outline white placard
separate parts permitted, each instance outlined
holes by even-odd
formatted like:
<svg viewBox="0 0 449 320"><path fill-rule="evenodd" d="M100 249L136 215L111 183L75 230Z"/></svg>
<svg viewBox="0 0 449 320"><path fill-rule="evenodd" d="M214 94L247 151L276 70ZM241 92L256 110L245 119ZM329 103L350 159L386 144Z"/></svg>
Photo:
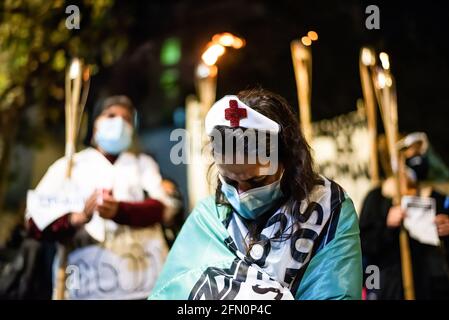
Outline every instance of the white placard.
<svg viewBox="0 0 449 320"><path fill-rule="evenodd" d="M91 220L84 226L85 229L89 234L91 236L96 240L102 243L105 239L105 224L107 221L100 217L97 211L95 211L93 215Z"/></svg>
<svg viewBox="0 0 449 320"><path fill-rule="evenodd" d="M83 210L84 206L84 202L83 197L72 193L59 192L54 194L51 194L40 192L33 190L29 190L27 194L27 214L32 217L37 227L41 230L45 229L46 227L59 218L70 212L79 212Z"/></svg>
<svg viewBox="0 0 449 320"><path fill-rule="evenodd" d="M438 246L440 242L435 224L436 206L435 199L427 197L403 196L401 203L402 208L406 211L406 217L404 220L404 227L408 230L410 237L417 240L422 243L431 245Z"/></svg>
<svg viewBox="0 0 449 320"><path fill-rule="evenodd" d="M333 180L343 187L352 200L358 213L360 213L367 193L373 188L370 176L370 160L369 133L367 125L366 114L355 111L350 113L341 115L335 118L319 121L313 123L313 129L314 135L311 143L313 155L318 172L328 178Z"/></svg>

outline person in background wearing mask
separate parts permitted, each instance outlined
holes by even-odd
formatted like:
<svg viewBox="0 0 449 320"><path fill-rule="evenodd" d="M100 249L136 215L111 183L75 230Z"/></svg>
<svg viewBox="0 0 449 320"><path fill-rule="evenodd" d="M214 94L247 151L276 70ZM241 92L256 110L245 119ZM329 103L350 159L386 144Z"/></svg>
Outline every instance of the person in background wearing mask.
<svg viewBox="0 0 449 320"><path fill-rule="evenodd" d="M166 258L167 247L161 227L161 223L171 221L177 208L164 190L158 166L149 155L126 152L132 144L136 115L136 110L127 96L113 96L106 99L95 108L93 118L93 136L91 142L92 146L75 154L71 181L77 193L84 201L84 209L76 212L60 212L44 213L37 207L27 207L28 228L30 235L37 239L58 241L66 245L69 250L67 266L67 285L66 297L70 299L139 299L146 298L151 290ZM67 162L63 157L51 166L37 187L36 192L49 195L58 193L61 184L65 177Z"/></svg>
<svg viewBox="0 0 449 320"><path fill-rule="evenodd" d="M425 183L430 169L428 157L428 140L426 134L419 132L415 132L406 136L398 142L398 148L402 151L405 158L407 181L406 195L435 198L436 204L436 213L435 224L441 243L441 248L421 243L410 237L410 246L416 299L449 299L449 271L447 267L449 260L449 207L448 198L434 190L431 186ZM400 228L407 214L401 206L393 206L392 199L395 194L395 183L391 175L391 166L387 166L384 160L383 165L385 172L389 178L385 180L382 186L371 191L365 199L360 217L360 227L363 257L366 265L377 265L380 270L380 288L372 290L368 295L370 299L385 300L396 300L403 299L399 237Z"/></svg>
<svg viewBox="0 0 449 320"><path fill-rule="evenodd" d="M214 104L206 116L205 129L211 140L213 156L218 173L216 194L200 202L186 220L175 242L159 279L149 299L199 299L361 299L362 282L361 254L357 216L352 201L336 183L315 173L309 147L302 134L292 109L282 97L268 91L259 89L239 92L238 96L226 96Z"/></svg>

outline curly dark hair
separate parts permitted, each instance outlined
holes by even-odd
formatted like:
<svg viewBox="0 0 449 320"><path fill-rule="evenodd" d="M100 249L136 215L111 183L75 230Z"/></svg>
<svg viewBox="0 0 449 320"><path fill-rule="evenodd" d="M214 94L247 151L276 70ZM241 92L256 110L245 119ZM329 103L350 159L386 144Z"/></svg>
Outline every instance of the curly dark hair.
<svg viewBox="0 0 449 320"><path fill-rule="evenodd" d="M317 185L322 183L322 180L314 170L313 160L311 154L310 147L304 137L299 127L298 120L291 107L285 99L279 95L264 89L252 89L239 92L237 96L244 103L253 109L271 119L280 125L280 130L278 138L278 153L279 161L285 170L281 181L281 189L284 196L284 202L296 218L295 220L299 219L299 212L292 212L297 210L293 208L302 201L308 198L313 188ZM221 190L221 181L217 178L217 186L215 198L217 204L225 205L229 205ZM270 217L263 217L255 221L255 227L250 229L250 236L255 235L263 229L264 222ZM244 132L243 128L234 128L221 126L217 126L216 129L223 134L230 129L237 135L236 139ZM213 149L215 147L212 140Z"/></svg>

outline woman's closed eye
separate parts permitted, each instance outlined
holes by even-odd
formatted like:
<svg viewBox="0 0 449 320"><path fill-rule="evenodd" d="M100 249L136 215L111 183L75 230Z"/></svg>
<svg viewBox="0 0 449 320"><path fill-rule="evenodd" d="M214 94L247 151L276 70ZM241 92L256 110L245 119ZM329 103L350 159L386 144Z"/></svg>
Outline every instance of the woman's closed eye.
<svg viewBox="0 0 449 320"><path fill-rule="evenodd" d="M267 176L258 176L245 181L245 182L250 184L255 187L263 186L267 178Z"/></svg>
<svg viewBox="0 0 449 320"><path fill-rule="evenodd" d="M238 182L227 177L223 176L223 180L228 184L231 185L236 188L238 187Z"/></svg>
<svg viewBox="0 0 449 320"><path fill-rule="evenodd" d="M248 184L254 187L255 188L256 187L263 186L267 178L267 176L259 176L244 180L243 179L242 183ZM236 181L227 177L223 177L226 183L227 183L237 188L239 186L239 182Z"/></svg>

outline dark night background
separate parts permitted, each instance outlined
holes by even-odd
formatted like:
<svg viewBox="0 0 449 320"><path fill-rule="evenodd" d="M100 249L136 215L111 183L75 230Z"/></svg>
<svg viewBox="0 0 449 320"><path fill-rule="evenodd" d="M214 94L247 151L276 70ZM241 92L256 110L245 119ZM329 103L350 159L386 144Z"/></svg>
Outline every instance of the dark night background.
<svg viewBox="0 0 449 320"><path fill-rule="evenodd" d="M12 243L17 247L20 229L13 226L23 224L27 190L34 187L50 164L63 154L65 140L64 127L64 77L66 64L56 71L50 63L59 51L66 54L67 60L76 54L98 68L91 79L91 86L86 107L89 115L98 101L109 94L127 94L134 102L140 114L139 135L142 150L151 154L159 164L163 177L173 179L180 187L183 198L187 201L186 165L173 165L169 157L171 144L169 137L171 130L185 125L175 115L182 115L187 95L195 94L194 72L205 46L215 33L230 32L246 40L246 46L239 50L230 50L218 60L217 98L259 85L280 94L298 111L297 94L289 42L305 35L311 30L318 32L319 40L313 43L312 121L330 118L356 110L357 99L362 98L359 70L359 53L362 46L370 46L378 53L385 50L390 56L391 71L396 80L398 101L399 127L401 132L423 131L428 134L431 144L448 166L449 159L449 1L424 0L418 1L305 0L273 1L249 0L183 0L179 1L107 0L58 0L59 8L47 10L44 1L31 1L21 8L0 0L0 23L8 23L15 44L0 40L4 47L33 48L23 43L32 43L36 26L41 26L43 43L32 51L36 56L21 53L27 62L35 62L36 67L31 71L24 67L23 81L14 84L25 93L16 95L15 100L25 100L20 107L4 109L0 102L0 116L10 115L0 120L0 147L6 150L1 142L9 140L10 152L3 152L0 163L0 265L3 245L11 234ZM50 47L51 36L59 25L66 31L64 20L68 17L64 9L70 4L79 6L81 13L80 31L55 32L62 40ZM168 65L161 57L169 39L181 45L180 60ZM380 30L367 30L365 8L376 4L380 10ZM108 8L98 21L91 17L95 6ZM114 58L107 65L101 58L105 47ZM0 66L14 65L22 56L11 54L11 62ZM30 22L31 27L22 29L14 21ZM120 40L124 39L126 51L121 57ZM48 59L41 63L36 63L45 53ZM22 39L22 30L32 34ZM383 131L379 115L379 132ZM1 10L11 8L7 15ZM14 13L22 18L14 20ZM89 134L83 141L89 142Z"/></svg>
<svg viewBox="0 0 449 320"><path fill-rule="evenodd" d="M247 39L247 46L241 50L230 51L219 60L218 97L258 85L282 94L297 109L296 91L289 47L290 41L314 29L319 35L319 40L313 44L313 75L312 116L314 121L355 110L356 99L362 96L358 70L358 56L361 45L371 45L377 52L384 51L390 54L392 71L397 81L400 131L422 130L428 133L432 144L445 160L449 158L449 151L446 147L449 141L448 116L449 68L448 64L449 14L447 2L441 1L383 1L254 1L248 0L226 1L140 1L132 2L119 1L114 8L133 20L123 23L129 37L130 45L128 51L115 66L98 74L93 80L94 88L89 101L95 101L101 88L106 88L109 93L126 93L132 97L141 110L143 127L147 128L170 123L173 109L184 104L184 100L187 95L195 92L193 81L194 68L205 45L213 34L228 31ZM182 57L177 67L180 75L175 98L166 99L158 82L163 69L159 61L161 45L166 37L179 37L182 47ZM380 10L380 30L368 30L365 26L365 8L371 4L377 4Z"/></svg>
<svg viewBox="0 0 449 320"><path fill-rule="evenodd" d="M111 94L125 94L131 97L140 112L139 134L142 151L150 153L159 162L163 176L173 179L180 184L183 195L187 194L185 165L175 166L170 161L170 133L175 127L185 127L176 115L183 114L186 96L195 93L194 70L207 43L215 33L230 32L245 39L247 45L239 50L230 50L218 60L217 98L249 88L260 86L285 96L296 112L298 107L290 47L290 41L303 37L310 30L316 31L320 38L313 44L312 121L329 118L356 110L356 100L362 97L358 63L360 48L365 45L372 46L378 53L385 50L390 56L391 70L396 79L399 111L399 127L401 132L422 131L427 133L435 150L448 165L449 161L448 95L449 91L449 4L444 1L361 1L355 0L333 1L265 1L251 0L191 1L111 1L104 20L99 25L89 20L89 11L84 0L75 0L69 3L79 5L82 17L79 30L73 30L71 36L83 35L83 39L89 39L89 33L97 37L100 29L105 39L97 44L91 40L84 54L98 54L100 48L111 40L125 38L127 43L125 53L113 63L100 66L92 78L87 107L89 114L100 99ZM18 141L24 144L12 162L11 184L7 193L7 203L23 206L27 189L34 187L32 179L37 179L55 159L32 160L32 150L38 150L44 144L55 144L63 151L64 142L63 96L52 103L42 103L46 121L43 126L36 126L36 107L20 113L23 130L18 130ZM380 9L380 30L368 30L365 25L366 7L373 4ZM172 64L164 63L161 57L170 39L180 44L181 58ZM50 85L58 83L63 93L63 71L59 71L56 78L44 72L33 80ZM53 13L56 22L67 17L62 7ZM44 131L54 139L39 138ZM43 92L52 91L43 83ZM38 161L40 170L32 169ZM379 115L379 132L383 131ZM27 101L29 105L35 103L34 98ZM61 152L50 157L60 157ZM57 50L45 47L41 50ZM84 142L90 141L88 134Z"/></svg>

